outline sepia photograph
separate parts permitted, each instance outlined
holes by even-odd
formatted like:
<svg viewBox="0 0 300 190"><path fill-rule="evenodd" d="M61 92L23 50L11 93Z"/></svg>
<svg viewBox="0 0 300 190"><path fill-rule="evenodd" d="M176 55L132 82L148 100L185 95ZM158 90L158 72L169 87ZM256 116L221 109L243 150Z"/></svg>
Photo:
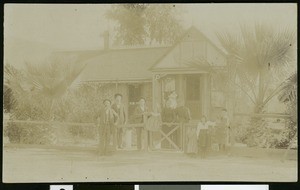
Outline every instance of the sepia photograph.
<svg viewBox="0 0 300 190"><path fill-rule="evenodd" d="M203 181L273 182L298 182L297 93L297 3L226 3L171 4L4 4L4 13L3 148L3 183L124 182L199 182ZM202 190L227 190L223 188L201 187ZM269 190L267 186L258 190ZM138 187L142 190L148 187Z"/></svg>

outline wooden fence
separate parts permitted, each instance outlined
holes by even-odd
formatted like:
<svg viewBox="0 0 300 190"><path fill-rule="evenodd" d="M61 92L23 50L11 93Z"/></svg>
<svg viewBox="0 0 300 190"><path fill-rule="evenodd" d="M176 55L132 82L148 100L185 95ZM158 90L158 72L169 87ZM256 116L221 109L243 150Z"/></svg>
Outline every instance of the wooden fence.
<svg viewBox="0 0 300 190"><path fill-rule="evenodd" d="M171 144L174 150L184 152L183 147L185 146L179 147L179 146L170 136L176 132L178 130L180 130L181 138L180 136L181 141L180 144L184 145L185 141L185 133L183 125L179 123L163 123L162 126L168 126L171 130L167 132L164 132L161 128L158 132L161 136L161 137L158 142L153 142L152 140L151 132L145 129L145 123L139 123L135 124L129 124L119 125L116 127L121 128L143 128L142 133L142 135L144 151L148 151L152 149L152 147L153 143L160 143L164 141L165 141ZM70 122L48 121L42 121L20 120L4 120L4 126L8 126L8 123L22 124L26 124L25 127L29 127L33 125L39 125L43 126L45 125L55 129L60 128L57 126L72 126L87 127L91 127L96 128L96 124L94 123L80 123Z"/></svg>

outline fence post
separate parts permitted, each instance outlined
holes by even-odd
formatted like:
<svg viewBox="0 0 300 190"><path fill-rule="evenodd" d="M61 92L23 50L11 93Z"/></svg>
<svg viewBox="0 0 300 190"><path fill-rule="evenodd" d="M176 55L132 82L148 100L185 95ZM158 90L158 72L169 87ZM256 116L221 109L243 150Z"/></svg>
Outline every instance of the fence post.
<svg viewBox="0 0 300 190"><path fill-rule="evenodd" d="M142 135L144 138L144 144L143 142L144 146L144 151L147 152L148 152L148 131L146 129L147 117L144 113L143 117L143 121L142 134L144 135Z"/></svg>
<svg viewBox="0 0 300 190"><path fill-rule="evenodd" d="M183 145L182 143L182 149L185 154L186 150L186 127L183 122L182 124L181 122L182 132L182 141Z"/></svg>

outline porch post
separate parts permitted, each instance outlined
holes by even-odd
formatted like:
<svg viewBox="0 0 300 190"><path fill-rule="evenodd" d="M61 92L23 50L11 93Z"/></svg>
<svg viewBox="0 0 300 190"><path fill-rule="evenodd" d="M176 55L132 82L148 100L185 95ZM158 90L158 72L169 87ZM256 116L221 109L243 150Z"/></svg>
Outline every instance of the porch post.
<svg viewBox="0 0 300 190"><path fill-rule="evenodd" d="M155 109L157 105L157 104L161 105L160 98L160 87L159 82L157 78L157 74L153 74L152 81L152 101L153 99L152 104L153 110L155 110Z"/></svg>
<svg viewBox="0 0 300 190"><path fill-rule="evenodd" d="M152 107L153 109L151 110L155 111L157 109L157 105L158 103L161 107L160 98L159 100L160 93L159 95L160 91L159 92L160 87L159 82L157 78L155 73L153 73L152 80ZM155 141L155 136L157 136L157 134L153 132L149 132L149 144L150 148L156 148L152 146L154 145L153 141ZM158 110L156 111L161 111L159 110Z"/></svg>
<svg viewBox="0 0 300 190"><path fill-rule="evenodd" d="M209 82L208 79L208 74L204 73L206 74L202 74L201 78L202 80L202 86L203 84L202 88L203 92L202 93L202 114L207 116L208 118L209 110L209 104L210 102L209 89L210 91L208 83Z"/></svg>

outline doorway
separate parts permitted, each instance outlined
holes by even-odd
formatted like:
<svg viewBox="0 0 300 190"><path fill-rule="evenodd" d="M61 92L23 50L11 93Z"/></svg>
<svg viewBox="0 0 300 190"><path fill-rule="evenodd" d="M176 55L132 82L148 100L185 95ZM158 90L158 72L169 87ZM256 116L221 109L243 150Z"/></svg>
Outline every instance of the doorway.
<svg viewBox="0 0 300 190"><path fill-rule="evenodd" d="M129 103L128 108L128 112L129 118L134 112L135 108L137 105L142 93L141 86L142 85L137 84L133 84L128 86L129 93L128 94L128 101Z"/></svg>
<svg viewBox="0 0 300 190"><path fill-rule="evenodd" d="M199 74L195 74L191 75L186 75L186 88L185 93L186 101L185 99L186 105L190 110L191 116L193 120L196 119L200 119L200 118L202 114L202 103L201 82L201 78Z"/></svg>

